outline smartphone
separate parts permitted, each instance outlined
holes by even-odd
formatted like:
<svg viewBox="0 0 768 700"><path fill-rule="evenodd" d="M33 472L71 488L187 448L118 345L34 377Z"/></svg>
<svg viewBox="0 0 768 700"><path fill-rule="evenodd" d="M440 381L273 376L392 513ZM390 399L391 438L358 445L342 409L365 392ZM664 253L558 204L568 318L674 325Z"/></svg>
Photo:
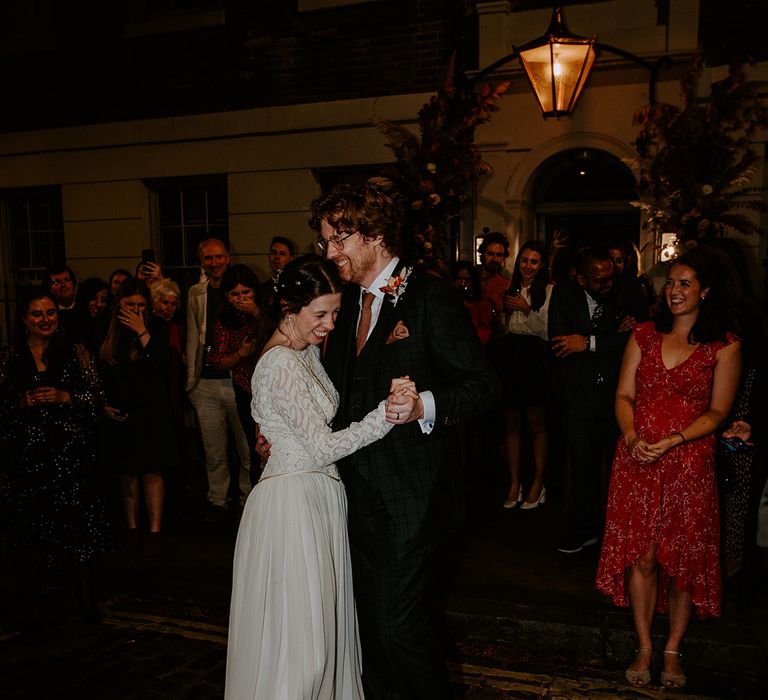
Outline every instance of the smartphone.
<svg viewBox="0 0 768 700"><path fill-rule="evenodd" d="M143 249L141 252L141 257L142 263L156 263L156 256L155 249Z"/></svg>
<svg viewBox="0 0 768 700"><path fill-rule="evenodd" d="M720 443L727 453L733 453L749 450L753 446L747 443L739 437L731 437L729 438L721 436L719 439Z"/></svg>

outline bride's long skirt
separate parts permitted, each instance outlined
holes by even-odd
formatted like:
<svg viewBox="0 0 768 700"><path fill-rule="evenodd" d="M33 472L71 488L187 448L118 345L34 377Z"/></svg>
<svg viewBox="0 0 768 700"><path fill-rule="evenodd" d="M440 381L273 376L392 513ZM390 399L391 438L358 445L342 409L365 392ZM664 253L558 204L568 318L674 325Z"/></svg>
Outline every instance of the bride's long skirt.
<svg viewBox="0 0 768 700"><path fill-rule="evenodd" d="M363 698L359 641L353 595L351 567L347 531L347 503L343 484L321 473L306 472L265 478L258 483L248 498L240 524L234 558L233 587L230 614L225 696L227 700L356 700Z"/></svg>

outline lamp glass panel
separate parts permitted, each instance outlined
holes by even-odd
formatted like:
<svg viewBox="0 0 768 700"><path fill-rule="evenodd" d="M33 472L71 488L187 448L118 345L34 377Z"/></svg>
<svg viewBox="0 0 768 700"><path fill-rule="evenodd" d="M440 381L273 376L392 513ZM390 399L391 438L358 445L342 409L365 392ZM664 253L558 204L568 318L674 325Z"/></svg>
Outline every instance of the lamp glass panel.
<svg viewBox="0 0 768 700"><path fill-rule="evenodd" d="M565 39L557 39L543 45L520 51L520 58L544 114L567 113L573 108L589 73L595 58L595 52L591 40L583 40L569 41Z"/></svg>

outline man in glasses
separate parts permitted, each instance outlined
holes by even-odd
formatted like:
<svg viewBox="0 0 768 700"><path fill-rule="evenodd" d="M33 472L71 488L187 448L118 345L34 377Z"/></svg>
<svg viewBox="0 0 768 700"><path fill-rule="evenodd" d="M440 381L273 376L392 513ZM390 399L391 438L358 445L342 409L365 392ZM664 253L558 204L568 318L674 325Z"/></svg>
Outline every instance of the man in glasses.
<svg viewBox="0 0 768 700"><path fill-rule="evenodd" d="M586 546L596 544L600 533L603 514L604 466L608 464L618 435L614 411L614 398L623 351L636 317L641 315L642 309L619 310L616 292L614 267L607 250L599 247L589 247L578 252L576 278L559 283L554 288L549 309L549 337L554 356L553 385L563 412L563 428L570 457L570 485L571 501L558 551L574 555Z"/></svg>
<svg viewBox="0 0 768 700"><path fill-rule="evenodd" d="M43 281L43 287L53 295L56 300L60 310L71 310L74 306L77 282L77 278L73 270L66 263L49 267L44 276Z"/></svg>
<svg viewBox="0 0 768 700"><path fill-rule="evenodd" d="M318 247L336 266L346 283L335 329L329 336L324 362L341 398L333 426L336 431L365 416L388 392L390 377L409 376L420 391L418 398L399 397L403 402L387 404L387 418L396 426L385 438L345 459L339 465L349 499L349 532L362 647L363 679L366 698L445 698L450 696L440 646L430 624L430 575L440 537L447 532L459 511L459 467L455 423L491 407L498 396L498 379L487 363L468 314L450 283L409 267L400 257L402 246L402 211L389 181L377 178L359 186L342 185L311 203L311 225L318 233Z"/></svg>
<svg viewBox="0 0 768 700"><path fill-rule="evenodd" d="M62 263L51 266L47 269L42 280L42 287L55 298L59 309L59 332L65 334L72 341L75 332L74 325L75 325L74 310L77 285L77 278L74 272L68 265Z"/></svg>

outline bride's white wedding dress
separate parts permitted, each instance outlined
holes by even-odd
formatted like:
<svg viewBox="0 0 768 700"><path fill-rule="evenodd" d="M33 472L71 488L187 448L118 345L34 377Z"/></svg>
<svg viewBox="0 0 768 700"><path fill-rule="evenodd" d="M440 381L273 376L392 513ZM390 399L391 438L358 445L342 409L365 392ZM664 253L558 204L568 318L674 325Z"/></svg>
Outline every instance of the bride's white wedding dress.
<svg viewBox="0 0 768 700"><path fill-rule="evenodd" d="M280 346L271 348L257 363L252 382L252 414L271 446L271 454L261 478L247 499L239 529L235 552L229 630L225 697L229 700L353 700L363 698L360 653L347 532L347 501L334 462L385 435L392 426L385 421L384 401L362 421L335 433L328 427L338 407L338 395L321 364L318 347L310 346L299 352Z"/></svg>

